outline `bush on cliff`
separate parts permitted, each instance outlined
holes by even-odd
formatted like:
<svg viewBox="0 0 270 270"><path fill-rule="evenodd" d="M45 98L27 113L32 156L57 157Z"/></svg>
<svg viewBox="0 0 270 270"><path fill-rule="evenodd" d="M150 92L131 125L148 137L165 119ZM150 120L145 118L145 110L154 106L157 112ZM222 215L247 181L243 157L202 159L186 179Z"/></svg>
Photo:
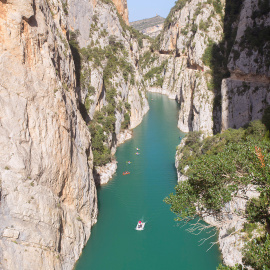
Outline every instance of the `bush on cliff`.
<svg viewBox="0 0 270 270"><path fill-rule="evenodd" d="M177 216L176 220L184 220L188 221L195 218L203 212L207 212L212 215L219 213L226 203L230 201L237 191L244 188L249 184L257 186L260 193L260 198L250 200L245 214L247 219L251 222L260 222L265 225L269 226L270 222L269 208L270 204L270 141L267 135L267 127L260 121L253 121L246 128L242 128L238 130L228 130L221 134L201 140L198 133L192 133L188 135L186 145L182 148L181 153L185 156L179 162L179 168L181 172L188 176L188 180L178 184L175 189L175 193L166 198L165 202L171 205L171 209ZM247 265L251 265L255 269L269 269L261 267L263 265L268 267L270 260L269 254L266 260L265 257L269 252L269 235L259 239L255 239L244 247L244 261ZM243 269L238 267L231 268L220 266L219 269Z"/></svg>

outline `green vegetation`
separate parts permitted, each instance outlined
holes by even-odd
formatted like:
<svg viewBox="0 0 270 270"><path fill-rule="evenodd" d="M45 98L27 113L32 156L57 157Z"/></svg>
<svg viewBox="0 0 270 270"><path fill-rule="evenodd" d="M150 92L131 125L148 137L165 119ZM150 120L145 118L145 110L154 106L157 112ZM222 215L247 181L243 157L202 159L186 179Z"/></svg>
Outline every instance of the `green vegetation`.
<svg viewBox="0 0 270 270"><path fill-rule="evenodd" d="M89 46L86 48L82 48L80 51L82 58L84 62L89 61L93 62L95 68L100 67L102 66L102 62L105 61L105 49L103 49L99 47L93 47Z"/></svg>
<svg viewBox="0 0 270 270"><path fill-rule="evenodd" d="M247 55L250 56L253 54L253 51L258 51L259 54L261 59L264 59L264 61L268 68L270 67L270 26L265 26L263 22L259 25L256 24L256 19L255 21L255 25L252 26L254 27L249 27L245 30L245 34L242 37L239 45L242 49L247 47L248 51Z"/></svg>
<svg viewBox="0 0 270 270"><path fill-rule="evenodd" d="M161 38L161 34L160 34L153 40L152 40L150 48L151 52L158 51L160 50Z"/></svg>
<svg viewBox="0 0 270 270"><path fill-rule="evenodd" d="M122 73L125 81L127 84L130 75L131 83L133 84L135 83L134 70L133 66L127 61L126 57L128 54L125 49L122 43L118 42L114 36L111 36L109 40L109 46L107 46L105 51L105 55L107 59L107 64L105 68L104 69L104 78L105 86L107 87L109 83L109 80L113 78L113 76L120 70Z"/></svg>
<svg viewBox="0 0 270 270"><path fill-rule="evenodd" d="M68 5L66 0L64 0L63 2L62 0L62 5L64 13L67 15L68 15Z"/></svg>
<svg viewBox="0 0 270 270"><path fill-rule="evenodd" d="M77 38L80 34L78 30L74 32L70 31L69 32L69 43L73 58L74 59L75 69L76 80L77 86L80 86L81 68L81 60L79 42L78 44Z"/></svg>
<svg viewBox="0 0 270 270"><path fill-rule="evenodd" d="M206 22L202 20L201 20L199 24L199 29L205 32L207 32L209 27L211 23L210 19L209 21L208 19Z"/></svg>
<svg viewBox="0 0 270 270"><path fill-rule="evenodd" d="M214 6L215 12L223 17L223 13L222 11L223 9L222 4L220 0L207 0L208 5L209 4L212 4Z"/></svg>
<svg viewBox="0 0 270 270"><path fill-rule="evenodd" d="M142 69L144 69L149 66L153 64L158 58L157 56L150 51L146 51L148 52L145 52L143 56L139 58L139 64Z"/></svg>
<svg viewBox="0 0 270 270"><path fill-rule="evenodd" d="M249 239L252 237L252 231L257 229L259 223L266 227L270 225L269 205L270 207L270 146L269 129L260 121L258 120L250 123L247 127L236 130L230 129L221 134L206 138L202 140L200 132L193 132L188 134L185 146L179 151L183 155L179 161L179 171L188 176L188 181L180 182L175 188L176 192L165 199L166 203L171 204L171 209L177 216L176 220L192 220L203 212L209 212L210 215L218 214L227 202L231 201L232 197L240 190L244 189L247 185L251 184L257 187L260 194L259 199L251 199L248 203L246 213L239 213L245 216L249 221L241 232L246 232ZM254 267L254 269L269 269L264 267L270 267L270 242L268 234L263 229L262 234L263 236L248 242L243 250L245 264ZM218 269L242 269L237 266L230 268L221 265ZM268 115L270 109L267 109L265 114Z"/></svg>
<svg viewBox="0 0 270 270"><path fill-rule="evenodd" d="M144 75L144 79L149 81L154 78L155 78L155 82L150 85L153 86L157 86L162 87L163 83L163 76L162 74L166 68L168 63L168 60L164 60L161 65L157 67L152 68L149 72Z"/></svg>
<svg viewBox="0 0 270 270"><path fill-rule="evenodd" d="M94 160L94 165L97 166L101 166L111 161L111 156L110 149L104 142L108 139L107 134L107 132L111 131L112 132L114 128L115 118L112 118L115 116L109 115L108 117L104 116L104 112L96 112L94 116L94 118L90 123L89 128L92 138L92 145Z"/></svg>

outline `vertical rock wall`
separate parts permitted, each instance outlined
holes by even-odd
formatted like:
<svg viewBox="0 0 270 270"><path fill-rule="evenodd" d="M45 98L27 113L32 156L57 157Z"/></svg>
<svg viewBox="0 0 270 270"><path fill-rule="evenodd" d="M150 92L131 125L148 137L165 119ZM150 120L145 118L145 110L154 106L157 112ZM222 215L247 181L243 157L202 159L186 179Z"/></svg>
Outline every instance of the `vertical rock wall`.
<svg viewBox="0 0 270 270"><path fill-rule="evenodd" d="M176 60L177 56L171 57L165 75L162 90L165 94L175 96L181 105L179 120L179 127L184 131L200 130L207 133L223 131L229 128L240 128L251 121L262 118L264 111L270 104L270 53L270 39L270 10L269 1L245 0L237 2L231 1L222 1L224 18L224 24L214 16L212 22L208 24L208 19L212 12L211 8L204 10L204 1L195 1L191 0L181 9L180 14L190 7L191 11L181 18L176 16L176 12L168 29L164 31L164 38L160 48L163 54L177 54L179 59L186 57L186 63L180 60ZM232 266L243 263L242 249L245 243L244 238L245 232L242 231L245 222L247 222L245 214L248 199L259 197L259 193L254 186L250 185L234 196L230 202L225 204L219 215L207 215L200 213L205 221L219 229L219 235L218 240L223 257L223 262L227 265ZM184 28L182 22L192 17L194 10L199 21L195 20L198 27L190 26ZM184 139L179 146L176 155L176 168L183 157L182 151L185 144ZM211 77L215 80L218 76L218 70L225 73L218 78L221 86L217 88L215 83L213 92L209 91L211 84ZM184 41L188 36L194 36L195 44L191 41L187 47ZM187 177L178 170L178 181L187 181ZM207 49L211 43L215 45L208 52L208 60L206 56ZM203 8L197 14L195 6ZM201 32L205 25L209 27ZM212 70L205 63L210 63ZM178 80L186 83L178 84ZM177 76L175 70L179 72Z"/></svg>
<svg viewBox="0 0 270 270"><path fill-rule="evenodd" d="M162 89L151 89L168 95L169 97L174 98L180 103L180 109L178 127L185 132L201 130L209 134L213 134L214 99L215 95L213 90L208 87L211 80L210 69L204 64L202 59L205 51L211 42L219 42L222 38L222 16L216 12L212 4L207 1L192 0L187 2L182 8L171 13L165 22L165 27L161 37L160 52L162 58L168 57L168 64L164 72L164 79Z"/></svg>
<svg viewBox="0 0 270 270"><path fill-rule="evenodd" d="M77 99L75 91L75 78L73 61L66 37L67 25L61 2L57 1L50 2L41 0L20 2L9 0L0 2L0 105L0 177L1 181L0 216L0 269L72 269L90 235L91 227L96 221L97 213L97 203L96 190L92 173L92 167L91 136L77 108Z"/></svg>
<svg viewBox="0 0 270 270"><path fill-rule="evenodd" d="M176 98L181 105L178 126L184 132L201 130L209 134L230 128L238 128L253 120L261 118L265 108L269 105L269 62L269 29L270 19L269 10L263 6L264 1L252 0L246 0L236 4L231 1L221 1L220 8L215 7L210 1L190 0L182 7L170 14L161 37L160 53L162 58L169 58L168 65L164 71L164 80L162 88L152 90L167 94L170 98ZM222 76L228 78L221 81ZM238 12L233 14L232 9Z"/></svg>
<svg viewBox="0 0 270 270"><path fill-rule="evenodd" d="M238 128L256 119L261 119L264 111L270 104L270 42L269 38L270 30L270 11L259 5L264 1L252 0L246 0L243 3L237 27L237 34L229 58L228 67L231 75L229 79L223 79L221 92L222 96L222 112L221 127L223 131L229 128Z"/></svg>

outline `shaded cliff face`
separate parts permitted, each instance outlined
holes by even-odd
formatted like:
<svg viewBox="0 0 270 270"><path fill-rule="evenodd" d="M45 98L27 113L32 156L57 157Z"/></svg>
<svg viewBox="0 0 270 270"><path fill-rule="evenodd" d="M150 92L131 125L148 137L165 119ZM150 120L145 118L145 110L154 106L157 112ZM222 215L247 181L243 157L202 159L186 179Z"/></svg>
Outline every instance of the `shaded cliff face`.
<svg viewBox="0 0 270 270"><path fill-rule="evenodd" d="M0 2L0 21L1 27L0 64L0 132L1 156L0 160L1 197L0 214L1 218L0 235L0 253L1 269L71 269L90 235L91 226L96 222L97 210L97 202L96 191L92 173L92 165L91 136L77 108L77 100L75 92L75 77L73 61L66 37L67 26L64 13L61 8L61 3L57 1L48 5L48 1L26 1L22 4L12 0Z"/></svg>
<svg viewBox="0 0 270 270"><path fill-rule="evenodd" d="M269 1L247 0L243 2L236 29L236 35L233 46L228 59L228 68L230 72L230 77L222 81L221 94L222 113L221 124L222 131L229 128L238 128L246 124L251 121L261 118L265 109L270 105L270 57L269 53L270 45L269 35L270 31L270 8Z"/></svg>
<svg viewBox="0 0 270 270"><path fill-rule="evenodd" d="M93 149L89 125L93 120L94 113L107 106L110 99L117 108L113 113L112 123L105 122L108 127L108 138L101 142L115 150L120 134L122 122L126 121L124 128L133 127L140 123L148 105L144 94L140 89L141 75L135 66L139 53L139 47L136 40L126 28L112 3L107 4L102 1L70 1L64 2L56 0L47 1L43 0L26 1L22 4L15 0L0 1L0 137L1 152L0 157L0 269L72 269L90 235L91 229L97 218L97 200L95 183L93 177ZM105 73L110 76L108 86L104 85L104 73L108 60L104 59L99 63L81 53L81 49L87 50L92 41L96 43L98 51L108 46L111 42L120 46L123 51L117 50L117 63L122 63L126 70L122 70L120 64L116 70ZM123 72L132 68L133 77Z"/></svg>

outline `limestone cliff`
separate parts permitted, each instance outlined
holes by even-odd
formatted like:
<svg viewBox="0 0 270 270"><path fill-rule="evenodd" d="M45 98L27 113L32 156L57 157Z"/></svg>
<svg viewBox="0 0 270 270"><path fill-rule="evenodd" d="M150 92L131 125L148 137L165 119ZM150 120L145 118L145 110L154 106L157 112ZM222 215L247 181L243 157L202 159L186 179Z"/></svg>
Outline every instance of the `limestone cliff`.
<svg viewBox="0 0 270 270"><path fill-rule="evenodd" d="M139 124L149 107L141 87L141 75L136 65L138 60L139 44L119 15L114 5L109 1L91 1L28 0L23 3L13 0L0 0L0 146L0 269L72 269L90 235L91 229L97 218L97 201L96 188L93 175L93 154L95 133L91 136L89 129L94 120L94 112L102 112L107 118L100 126L106 127L107 135L101 143L108 146L113 153L117 144L123 140L121 132ZM112 48L117 49L116 65L112 71L108 63L112 56ZM107 48L106 58L98 59L100 50ZM89 55L96 46L93 59ZM112 111L108 104L114 105ZM104 73L109 77L104 80Z"/></svg>
<svg viewBox="0 0 270 270"><path fill-rule="evenodd" d="M268 1L249 0L243 1L238 23L236 26L236 35L233 46L228 59L228 67L230 74L229 78L223 80L221 90L221 105L222 109L221 116L221 126L222 130L230 128L238 128L253 120L261 118L265 109L270 103L270 59L269 50L270 42L269 38L270 28L270 9Z"/></svg>
<svg viewBox="0 0 270 270"><path fill-rule="evenodd" d="M125 129L129 128L133 128L141 122L143 116L147 111L149 107L145 95L142 83L142 75L137 66L140 53L140 46L131 28L125 24L115 7L110 1L98 1L92 6L85 2L81 2L81 6L77 4L77 1L69 0L68 15L71 30L70 33L73 44L73 52L77 67L76 71L77 83L80 86L79 101L84 112L84 117L93 134L94 145L94 155L95 165L102 166L111 161L110 153L114 154L120 138ZM101 181L104 176L100 175L97 181L103 183L107 181L111 176L115 170L100 168L96 168L98 172L102 172L106 175L106 181ZM95 147L99 143L96 138L104 137L104 147ZM87 10L88 16L81 16L81 12ZM110 167L116 168L114 161Z"/></svg>
<svg viewBox="0 0 270 270"><path fill-rule="evenodd" d="M181 105L178 126L182 131L187 132L197 130L202 130L210 134L213 132L213 123L211 120L213 117L214 90L209 89L211 77L209 68L203 62L202 57L210 42L219 42L222 38L222 14L218 13L210 1L205 1L193 0L191 1L181 1L181 6L176 5L172 10L164 24L164 29L161 34L159 51L162 58L168 58L168 64L164 70L163 83L159 87L149 90L160 92L166 94L170 97L178 100Z"/></svg>
<svg viewBox="0 0 270 270"><path fill-rule="evenodd" d="M73 264L78 258L90 235L91 227L96 221L97 213L97 202L96 191L92 171L93 167L91 145L91 137L83 119L77 108L77 99L75 89L75 77L73 61L66 37L67 27L65 15L60 1L27 1L21 2L10 0L0 2L0 103L0 149L0 177L1 181L0 214L0 269L72 269Z"/></svg>
<svg viewBox="0 0 270 270"><path fill-rule="evenodd" d="M119 13L123 18L126 24L129 25L129 17L127 4L127 0L112 0L116 7Z"/></svg>
<svg viewBox="0 0 270 270"><path fill-rule="evenodd" d="M165 19L162 17L158 15L154 16L156 17L141 20L135 21L130 23L130 25L136 29L144 34L149 36L152 38L156 38L161 32L162 31Z"/></svg>
<svg viewBox="0 0 270 270"><path fill-rule="evenodd" d="M149 90L165 94L172 98L176 98L181 105L178 125L181 130L186 132L193 131L201 131L209 135L231 128L239 128L252 121L261 118L266 108L270 105L269 71L269 52L270 6L269 1L250 0L234 1L204 1L189 0L185 1L177 1L165 23L164 30L161 36L159 51L161 55L154 65L158 67L164 58L168 58L168 64L161 74L163 82L156 88L155 83L155 75L150 81ZM237 195L223 208L220 217L209 216L204 218L207 222L219 228L219 241L225 263L232 266L237 263L242 263L243 232L241 233L245 220L244 215L246 204L249 199L259 195L252 186ZM182 156L181 151L185 144L183 139L176 156L176 168ZM184 181L188 178L178 171L178 181Z"/></svg>

